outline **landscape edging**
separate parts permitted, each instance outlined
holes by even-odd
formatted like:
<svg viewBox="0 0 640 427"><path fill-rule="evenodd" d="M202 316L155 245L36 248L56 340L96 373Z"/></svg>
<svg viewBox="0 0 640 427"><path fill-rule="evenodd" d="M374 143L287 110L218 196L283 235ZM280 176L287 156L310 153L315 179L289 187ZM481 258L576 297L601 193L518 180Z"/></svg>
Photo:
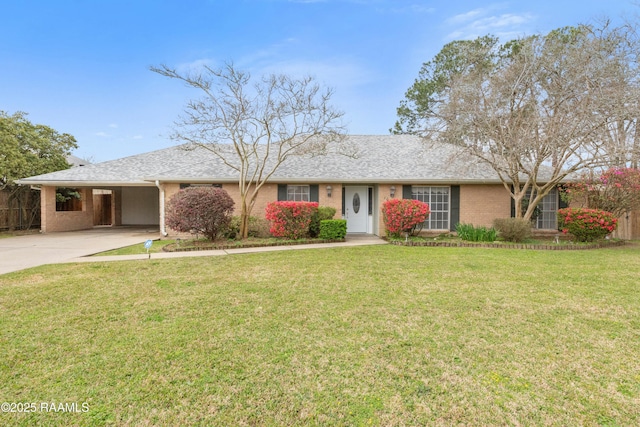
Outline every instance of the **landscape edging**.
<svg viewBox="0 0 640 427"><path fill-rule="evenodd" d="M276 242L269 244L264 244L258 243L234 246L228 245L213 245L209 247L204 246L202 247L186 247L182 248L178 247L177 248L173 247L175 243L167 245L162 248L162 252L188 252L193 251L216 250L242 249L247 248L271 247L274 246L288 246L330 243L342 243L346 241L344 238L340 240L318 240L310 241L306 240L297 242L296 241Z"/></svg>
<svg viewBox="0 0 640 427"><path fill-rule="evenodd" d="M389 243L400 246L423 247L469 247L492 248L515 249L544 250L586 250L622 246L626 243L623 239L618 241L610 241L579 245L573 244L503 244L497 243L455 242L431 241L418 242L412 241L405 242L401 241L389 241Z"/></svg>

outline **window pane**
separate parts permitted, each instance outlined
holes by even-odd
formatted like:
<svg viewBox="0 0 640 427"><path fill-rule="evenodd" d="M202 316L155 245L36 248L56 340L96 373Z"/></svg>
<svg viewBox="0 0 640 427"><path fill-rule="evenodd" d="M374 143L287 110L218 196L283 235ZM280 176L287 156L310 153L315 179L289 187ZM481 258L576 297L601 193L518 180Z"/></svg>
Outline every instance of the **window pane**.
<svg viewBox="0 0 640 427"><path fill-rule="evenodd" d="M425 222L424 226L426 229L437 230L449 230L449 195L450 187L412 186L412 197L415 199L429 204L431 213Z"/></svg>
<svg viewBox="0 0 640 427"><path fill-rule="evenodd" d="M549 194L545 196L539 206L540 210L540 214L537 219L536 224L536 228L541 229L557 229L558 194L557 189L553 189Z"/></svg>
<svg viewBox="0 0 640 427"><path fill-rule="evenodd" d="M310 185L287 185L287 201L310 201Z"/></svg>

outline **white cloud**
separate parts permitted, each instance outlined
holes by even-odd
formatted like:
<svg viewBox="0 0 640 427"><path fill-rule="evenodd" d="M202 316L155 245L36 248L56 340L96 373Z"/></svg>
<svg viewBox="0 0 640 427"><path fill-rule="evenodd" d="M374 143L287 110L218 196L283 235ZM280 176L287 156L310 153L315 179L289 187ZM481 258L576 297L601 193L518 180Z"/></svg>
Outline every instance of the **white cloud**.
<svg viewBox="0 0 640 427"><path fill-rule="evenodd" d="M110 135L104 132L99 132L95 133L95 136L102 137L106 137L110 136Z"/></svg>
<svg viewBox="0 0 640 427"><path fill-rule="evenodd" d="M118 128L118 125L115 123L111 123L110 125L109 123L109 128Z"/></svg>
<svg viewBox="0 0 640 427"><path fill-rule="evenodd" d="M136 135L131 138L135 140L141 140L145 138L141 135Z"/></svg>
<svg viewBox="0 0 640 427"><path fill-rule="evenodd" d="M497 4L488 7L475 9L465 13L456 15L446 20L445 24L455 28L444 38L447 40L472 39L489 34L494 35L503 40L515 38L529 32L529 24L535 20L535 16L530 13L495 13L500 10L504 10L507 5L501 4Z"/></svg>
<svg viewBox="0 0 640 427"><path fill-rule="evenodd" d="M337 58L327 58L323 60L291 60L275 62L262 67L261 74L285 74L300 78L306 76L313 76L322 84L326 84L332 87L336 87L345 88L367 84L374 80L375 76L370 69L361 66L351 59Z"/></svg>
<svg viewBox="0 0 640 427"><path fill-rule="evenodd" d="M463 14L456 15L446 20L446 23L454 25L455 24L461 24L473 20L473 19L486 13L484 9L477 9L470 11Z"/></svg>

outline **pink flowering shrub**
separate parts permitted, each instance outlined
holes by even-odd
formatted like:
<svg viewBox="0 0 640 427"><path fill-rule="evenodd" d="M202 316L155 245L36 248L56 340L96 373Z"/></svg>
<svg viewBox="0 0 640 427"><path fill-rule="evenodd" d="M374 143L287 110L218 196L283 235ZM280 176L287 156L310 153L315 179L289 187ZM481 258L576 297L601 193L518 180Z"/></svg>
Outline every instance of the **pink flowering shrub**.
<svg viewBox="0 0 640 427"><path fill-rule="evenodd" d="M617 218L611 213L606 211L595 209L571 208L558 209L558 219L559 227L563 233L571 233L578 241L587 242L601 239L615 230L617 225Z"/></svg>
<svg viewBox="0 0 640 427"><path fill-rule="evenodd" d="M640 208L640 168L610 168L598 176L584 175L580 181L565 184L561 196L566 202L574 204L585 204L590 208L603 210L615 214L618 218L626 212Z"/></svg>
<svg viewBox="0 0 640 427"><path fill-rule="evenodd" d="M215 240L218 235L226 231L231 221L233 211L234 201L223 188L207 187L188 187L175 194L169 201L166 208L166 223L169 228L181 232L190 232L204 234L209 240Z"/></svg>
<svg viewBox="0 0 640 427"><path fill-rule="evenodd" d="M428 216L430 212L428 204L417 200L407 199L391 199L384 202L382 206L383 219L388 235L392 237L400 237L402 232L410 233L418 225L424 222Z"/></svg>
<svg viewBox="0 0 640 427"><path fill-rule="evenodd" d="M314 214L318 208L318 202L313 202L278 201L267 204L265 218L270 221L270 233L275 237L279 237L293 239L303 238L308 236L311 222Z"/></svg>

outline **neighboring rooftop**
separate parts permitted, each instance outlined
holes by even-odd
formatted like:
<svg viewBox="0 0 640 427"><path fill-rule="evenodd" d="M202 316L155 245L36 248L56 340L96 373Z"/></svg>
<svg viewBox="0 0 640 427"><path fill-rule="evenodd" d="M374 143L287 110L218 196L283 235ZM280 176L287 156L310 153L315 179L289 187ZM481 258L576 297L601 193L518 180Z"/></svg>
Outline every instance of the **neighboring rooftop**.
<svg viewBox="0 0 640 427"><path fill-rule="evenodd" d="M91 163L87 160L83 159L74 155L69 155L66 157L67 163L69 163L72 167L85 166Z"/></svg>

